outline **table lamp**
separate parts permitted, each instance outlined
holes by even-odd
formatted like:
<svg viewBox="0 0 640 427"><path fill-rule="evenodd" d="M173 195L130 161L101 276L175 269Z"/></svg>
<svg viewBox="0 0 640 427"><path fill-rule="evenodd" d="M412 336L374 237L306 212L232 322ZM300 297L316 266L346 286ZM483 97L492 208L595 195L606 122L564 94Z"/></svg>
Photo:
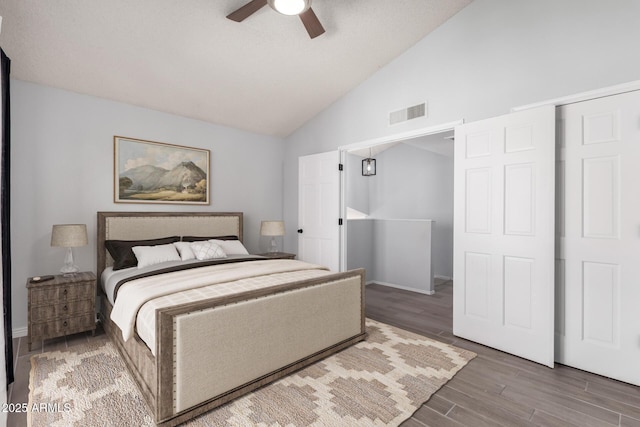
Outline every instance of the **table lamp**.
<svg viewBox="0 0 640 427"><path fill-rule="evenodd" d="M275 237L278 236L285 236L285 230L284 221L262 221L261 224L260 234L263 236L271 236L271 240L270 245L269 252L272 253L278 252L277 243Z"/></svg>
<svg viewBox="0 0 640 427"><path fill-rule="evenodd" d="M58 224L52 227L51 247L63 247L67 248L64 265L60 270L64 276L72 276L80 269L74 264L72 248L84 246L88 244L86 224Z"/></svg>

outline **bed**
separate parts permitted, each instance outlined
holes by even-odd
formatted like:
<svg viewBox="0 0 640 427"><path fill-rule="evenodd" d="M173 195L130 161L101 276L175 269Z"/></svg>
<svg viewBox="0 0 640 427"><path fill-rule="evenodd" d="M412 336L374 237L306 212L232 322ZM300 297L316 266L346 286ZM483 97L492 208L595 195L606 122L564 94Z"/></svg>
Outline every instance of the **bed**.
<svg viewBox="0 0 640 427"><path fill-rule="evenodd" d="M297 260L269 260L247 255L249 259L225 260L225 264L200 266L185 271L169 269L163 276L134 278L120 286L116 296L101 287L99 315L107 334L115 344L146 401L157 425L177 425L341 350L364 339L364 270L335 273ZM104 244L115 240L144 241L172 236L199 241L219 236L242 242L243 213L228 212L218 213L98 212L97 265L98 277L111 284L114 260ZM137 325L127 340L127 323L116 323L119 313L136 310L120 308L122 304L134 301L148 282L155 293L136 313L138 322L145 309L154 330L154 340L140 338ZM168 296L154 280L177 283L179 291ZM197 276L208 283L198 282L195 289L182 289L182 285ZM179 299L194 292L203 294L196 298ZM175 303L159 302L176 297ZM181 279L185 273L190 279Z"/></svg>

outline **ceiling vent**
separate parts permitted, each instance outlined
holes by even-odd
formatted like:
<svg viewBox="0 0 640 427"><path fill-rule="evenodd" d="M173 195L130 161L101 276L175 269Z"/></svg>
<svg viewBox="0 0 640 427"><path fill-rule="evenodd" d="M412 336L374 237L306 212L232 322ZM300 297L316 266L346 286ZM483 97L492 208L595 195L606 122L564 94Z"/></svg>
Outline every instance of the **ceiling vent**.
<svg viewBox="0 0 640 427"><path fill-rule="evenodd" d="M401 110L395 111L390 113L389 118L389 124L392 125L396 124L417 118L424 117L426 116L426 103L422 103Z"/></svg>

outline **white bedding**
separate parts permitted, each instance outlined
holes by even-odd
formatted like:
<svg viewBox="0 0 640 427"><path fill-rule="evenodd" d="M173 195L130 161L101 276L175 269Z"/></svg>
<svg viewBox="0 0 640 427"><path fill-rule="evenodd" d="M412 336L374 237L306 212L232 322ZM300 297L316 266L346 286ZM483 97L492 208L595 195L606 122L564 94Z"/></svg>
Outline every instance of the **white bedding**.
<svg viewBox="0 0 640 427"><path fill-rule="evenodd" d="M117 270L113 270L112 266L105 268L101 276L101 285L111 304L114 305L115 295L115 288L118 282L122 280L136 275L148 273L160 269L200 262L200 261L194 258L186 261L171 261L140 268L134 267ZM241 255L228 255L226 259L232 259L234 258L241 259L245 257L245 255Z"/></svg>
<svg viewBox="0 0 640 427"><path fill-rule="evenodd" d="M190 261L175 261L163 263L159 265L152 266L141 268L134 267L117 270L113 270L113 267L106 267L101 276L101 283L103 291L112 305L114 305L114 294L116 285L119 281L135 275L152 271L156 269L170 267L182 264L198 262L195 259Z"/></svg>
<svg viewBox="0 0 640 427"><path fill-rule="evenodd" d="M248 290L264 288L284 283L318 277L331 273L323 267L295 260L264 260L207 266L136 279L128 282L120 287L110 318L121 330L125 341L133 337L134 325L140 337L155 355L156 346L155 331L156 309L163 307L220 296L229 295ZM105 288L113 287L126 273L122 270L103 274ZM133 269L135 274L140 273L142 269ZM167 262L158 267L165 267Z"/></svg>

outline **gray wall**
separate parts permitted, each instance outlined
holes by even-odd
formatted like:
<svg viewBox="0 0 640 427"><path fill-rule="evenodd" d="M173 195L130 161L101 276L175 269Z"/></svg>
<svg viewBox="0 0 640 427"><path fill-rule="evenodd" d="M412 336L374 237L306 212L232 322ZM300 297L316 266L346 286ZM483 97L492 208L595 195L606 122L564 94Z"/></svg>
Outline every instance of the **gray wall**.
<svg viewBox="0 0 640 427"><path fill-rule="evenodd" d="M370 211L370 201L369 203L370 191L369 184L374 177L365 177L361 175L362 161L363 157L347 153L344 173L347 174L346 181L346 203L348 207L355 209L365 214L369 215Z"/></svg>
<svg viewBox="0 0 640 427"><path fill-rule="evenodd" d="M83 270L96 271L96 212L101 210L186 211L243 211L245 244L251 252L266 251L268 242L259 238L259 228L261 219L282 219L283 155L284 140L240 131L204 122L34 84L13 80L11 84L12 131L11 174L12 208L13 327L19 329L27 325L27 299L25 285L28 276L58 273L63 261L64 249L50 247L51 225L58 223L87 223L89 235L89 246L75 249L76 263ZM211 150L211 204L207 206L159 205L153 204L113 204L113 135L118 135Z"/></svg>
<svg viewBox="0 0 640 427"><path fill-rule="evenodd" d="M297 160L299 156L334 150L338 147L461 119L473 121L507 113L512 107L636 80L640 74L640 55L634 55L633 41L640 39L640 0L617 0L613 2L598 0L476 0L435 31L292 134L286 139L284 182L284 209L287 232L285 247L289 252L297 252L296 228L298 205ZM388 127L388 113L427 100L429 117Z"/></svg>
<svg viewBox="0 0 640 427"><path fill-rule="evenodd" d="M374 258L374 246L375 242L374 229L374 220L370 219L354 219L347 221L347 269L364 268L366 273L366 281L369 282L375 280L374 267L375 267Z"/></svg>
<svg viewBox="0 0 640 427"><path fill-rule="evenodd" d="M377 155L377 174L371 181L369 203L371 216L378 218L403 219L430 219L434 221L432 240L433 253L432 258L434 276L452 277L453 273L453 158L441 155L405 144L399 144Z"/></svg>
<svg viewBox="0 0 640 427"><path fill-rule="evenodd" d="M433 292L432 234L432 221L427 220L379 219L368 218L348 220L347 269L364 268L366 272L366 278L367 284L373 282L429 294Z"/></svg>
<svg viewBox="0 0 640 427"><path fill-rule="evenodd" d="M432 240L433 253L432 260L434 276L452 277L453 273L453 158L434 153L430 151L402 143L394 146L376 155L377 175L363 178L360 171L360 157L349 155L347 165L347 205L362 211L377 219L430 219L434 221ZM362 246L369 243L357 238L348 240L348 255L353 253L352 249L364 254L365 247L359 250L350 246ZM353 265L348 258L348 266ZM353 235L349 229L348 236ZM356 157L356 162L350 159Z"/></svg>

